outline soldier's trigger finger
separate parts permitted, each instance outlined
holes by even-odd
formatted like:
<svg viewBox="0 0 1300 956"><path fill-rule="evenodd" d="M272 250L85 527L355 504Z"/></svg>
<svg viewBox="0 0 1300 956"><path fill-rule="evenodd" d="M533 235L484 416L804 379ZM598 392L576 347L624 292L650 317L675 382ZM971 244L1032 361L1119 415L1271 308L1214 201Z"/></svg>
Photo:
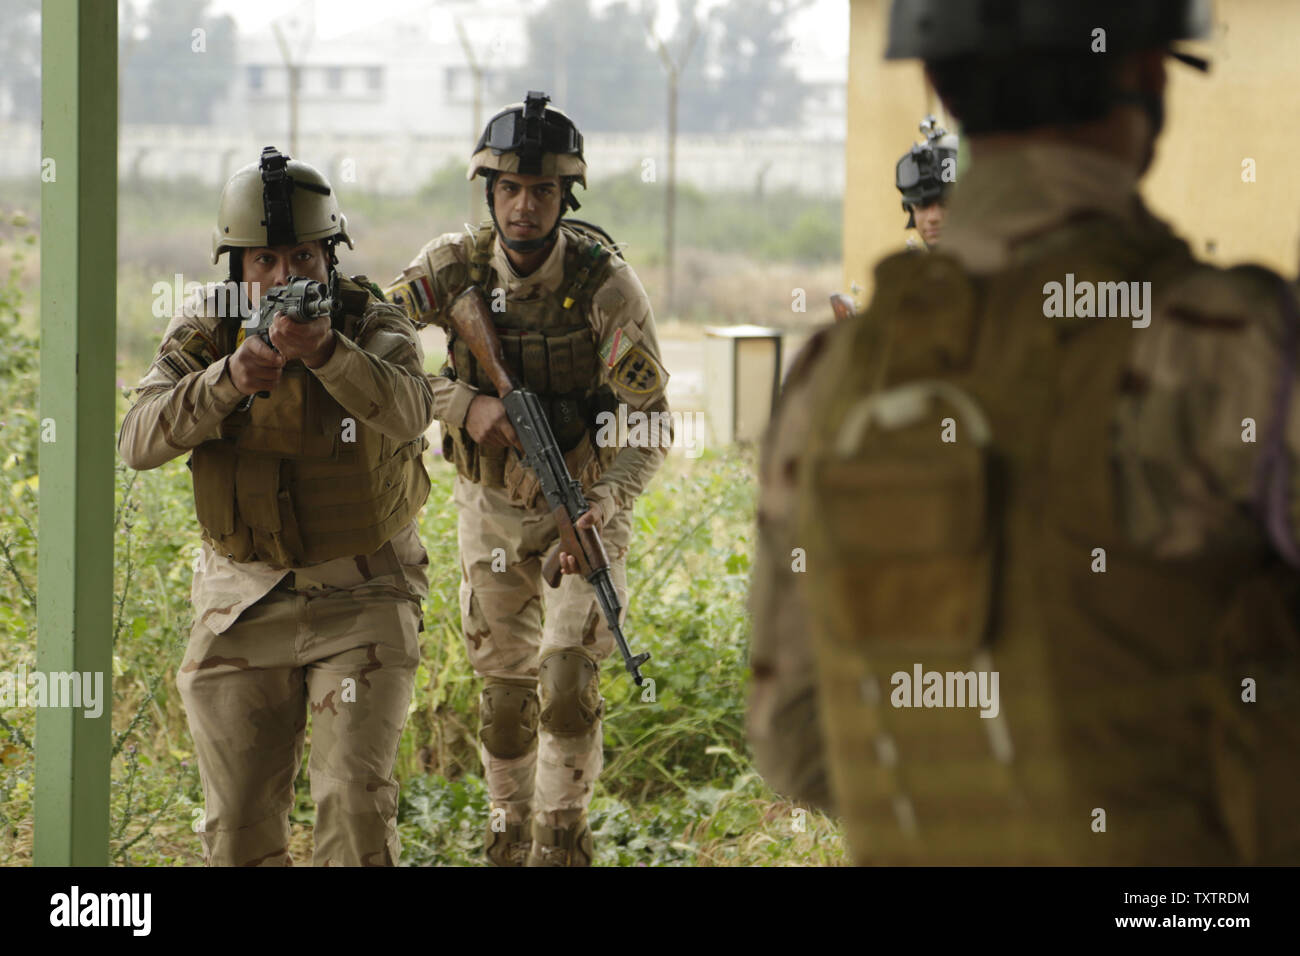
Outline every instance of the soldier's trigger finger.
<svg viewBox="0 0 1300 956"><path fill-rule="evenodd" d="M278 368L284 366L284 360L282 355L259 336L251 336L246 338L242 346L248 353L248 357L260 365L269 367Z"/></svg>
<svg viewBox="0 0 1300 956"><path fill-rule="evenodd" d="M268 336L272 341L272 345L279 349L275 344L275 339L283 337L285 333L289 331L293 321L283 313L277 313L274 317L268 331Z"/></svg>
<svg viewBox="0 0 1300 956"><path fill-rule="evenodd" d="M503 439L503 443L518 450L521 454L525 452L514 428L507 418L502 421L498 430Z"/></svg>
<svg viewBox="0 0 1300 956"><path fill-rule="evenodd" d="M329 324L330 320L329 315L320 315L308 321L296 321L285 313L277 312L273 320L273 326L277 326L282 333L296 328L302 328L313 325Z"/></svg>

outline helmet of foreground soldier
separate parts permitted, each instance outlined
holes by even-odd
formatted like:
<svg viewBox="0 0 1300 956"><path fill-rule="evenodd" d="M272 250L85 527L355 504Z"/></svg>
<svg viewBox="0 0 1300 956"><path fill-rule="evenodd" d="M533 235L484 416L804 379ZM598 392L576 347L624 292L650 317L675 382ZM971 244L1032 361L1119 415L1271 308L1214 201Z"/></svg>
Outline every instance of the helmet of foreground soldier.
<svg viewBox="0 0 1300 956"><path fill-rule="evenodd" d="M973 3L968 0L893 0L885 59L939 60L969 55L987 58L1028 50L1070 52L1081 48L1089 51L1094 29L1104 29L1108 52L1119 52L1166 47L1174 41L1205 37L1212 23L1211 0L1092 0L1085 4L1044 3L1040 0L1004 0L998 3ZM1184 54L1174 54L1199 66L1202 61Z"/></svg>
<svg viewBox="0 0 1300 956"><path fill-rule="evenodd" d="M1040 0L1001 0L997 3L973 3L968 0L892 0L886 59L922 58L939 93L959 119L965 134L1008 132L1046 125L1078 123L1101 118L1117 103L1132 102L1147 110L1157 134L1163 123L1162 98L1115 87L1114 54L1163 49L1180 60L1201 70L1209 69L1205 59L1168 48L1173 42L1207 36L1212 22L1211 0L1094 0L1086 4L1045 3Z"/></svg>
<svg viewBox="0 0 1300 956"><path fill-rule="evenodd" d="M222 252L232 251L232 268L235 249L293 245L314 240L337 238L327 244L331 251L335 242L343 241L352 249L353 243L346 231L347 223L328 180L315 167L282 154L269 145L263 151L259 162L247 165L236 172L223 189L212 244L212 262L216 265Z"/></svg>
<svg viewBox="0 0 1300 956"><path fill-rule="evenodd" d="M945 180L944 174L949 168L955 171L959 142L957 136L936 125L934 116L928 116L920 125L920 130L927 136L924 144L914 144L909 151L900 158L896 166L896 187L902 195L902 207L909 215L905 228L915 228L914 207L927 205L945 198L953 183L952 179Z"/></svg>
<svg viewBox="0 0 1300 956"><path fill-rule="evenodd" d="M509 105L494 115L487 123L470 159L467 180L482 174L486 179L486 199L495 224L496 220L493 192L496 176L500 173L558 177L562 183L563 197L560 215L551 230L543 237L526 240L514 240L506 237L498 225L497 234L512 250L526 252L542 248L552 240L567 209L577 209L581 207L571 191L574 182L586 188L582 135L569 117L560 110L546 106L550 98L545 93L529 91L524 102Z"/></svg>

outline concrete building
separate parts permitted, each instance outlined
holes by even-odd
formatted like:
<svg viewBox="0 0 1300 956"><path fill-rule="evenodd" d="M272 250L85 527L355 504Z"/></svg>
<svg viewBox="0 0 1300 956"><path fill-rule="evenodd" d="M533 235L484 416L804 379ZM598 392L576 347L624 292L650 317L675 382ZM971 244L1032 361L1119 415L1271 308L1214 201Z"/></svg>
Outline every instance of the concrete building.
<svg viewBox="0 0 1300 956"><path fill-rule="evenodd" d="M416 8L362 24L344 35L320 36L308 7L278 21L290 58L299 71L298 131L327 129L351 135L433 137L477 136L473 70L456 26L459 21L483 76L482 109L486 114L515 95L504 86L509 68L524 59L526 4L509 0L488 3L451 0L428 8ZM286 139L289 122L289 69L275 33L269 28L261 34L241 33L235 78L215 116L220 126L251 131L256 139Z"/></svg>

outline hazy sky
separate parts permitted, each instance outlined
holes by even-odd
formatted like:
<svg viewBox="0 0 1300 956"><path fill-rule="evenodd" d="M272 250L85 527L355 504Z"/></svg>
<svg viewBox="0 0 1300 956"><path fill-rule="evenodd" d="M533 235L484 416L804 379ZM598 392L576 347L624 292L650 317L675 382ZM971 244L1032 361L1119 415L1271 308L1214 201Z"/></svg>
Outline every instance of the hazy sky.
<svg viewBox="0 0 1300 956"><path fill-rule="evenodd" d="M844 63L847 72L848 32L848 0L813 0L812 5L794 20L792 34L806 50L818 51L822 58ZM307 9L313 0L214 0L211 9L217 13L227 13L234 17L241 29L254 30L262 28L269 20ZM314 0L318 37L325 39L350 32L358 25L359 5L353 0ZM370 0L364 5L365 19L371 22L399 14L426 10L439 5L437 0ZM656 25L661 35L672 29L676 19L676 0L661 0L661 13ZM475 6L501 9L501 0L481 0ZM526 7L535 9L543 6L543 0L522 0ZM614 0L591 0L597 10ZM712 7L718 0L703 0L703 7ZM515 6L514 0L506 0L509 6Z"/></svg>

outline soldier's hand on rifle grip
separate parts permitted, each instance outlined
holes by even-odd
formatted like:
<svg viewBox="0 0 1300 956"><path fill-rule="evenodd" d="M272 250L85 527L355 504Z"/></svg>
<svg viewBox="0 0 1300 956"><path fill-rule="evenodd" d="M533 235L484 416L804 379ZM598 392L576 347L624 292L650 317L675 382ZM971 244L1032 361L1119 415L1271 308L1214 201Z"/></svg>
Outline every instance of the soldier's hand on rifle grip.
<svg viewBox="0 0 1300 956"><path fill-rule="evenodd" d="M256 336L249 336L229 359L228 369L232 382L242 394L250 395L260 392L269 392L278 385L285 362L285 358Z"/></svg>
<svg viewBox="0 0 1300 956"><path fill-rule="evenodd" d="M580 538L587 537L588 533L593 532L598 533L601 528L601 524L594 508L582 514L574 525L575 530ZM565 551L561 550L558 555L560 568L563 574L577 574L579 570L577 558Z"/></svg>
<svg viewBox="0 0 1300 956"><path fill-rule="evenodd" d="M283 313L277 313L269 331L271 342L284 358L285 362L300 358L309 367L318 367L333 354L334 338L330 317L326 314L308 322L295 322Z"/></svg>
<svg viewBox="0 0 1300 956"><path fill-rule="evenodd" d="M479 395L474 398L469 407L465 426L471 438L479 444L491 447L513 447L522 454L524 451L513 426L510 422L503 402L498 398L487 395Z"/></svg>

